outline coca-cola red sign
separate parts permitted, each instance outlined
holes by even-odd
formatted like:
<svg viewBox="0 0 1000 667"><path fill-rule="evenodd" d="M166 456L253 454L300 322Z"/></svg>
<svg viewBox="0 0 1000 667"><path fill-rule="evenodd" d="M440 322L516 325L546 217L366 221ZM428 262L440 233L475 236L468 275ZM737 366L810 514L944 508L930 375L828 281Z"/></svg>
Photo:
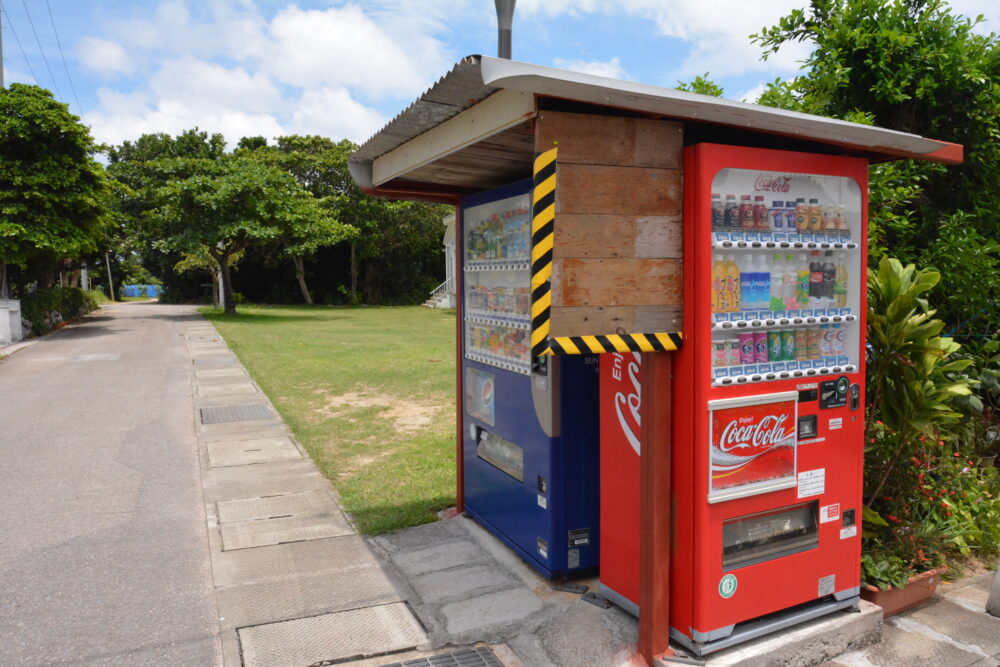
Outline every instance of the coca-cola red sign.
<svg viewBox="0 0 1000 667"><path fill-rule="evenodd" d="M770 480L795 476L796 400L790 399L762 404L716 409L711 412L711 474L713 490L725 489Z"/></svg>
<svg viewBox="0 0 1000 667"><path fill-rule="evenodd" d="M754 185L755 191L762 192L789 193L792 179L792 176L787 175L781 176L774 176L761 174L756 177Z"/></svg>

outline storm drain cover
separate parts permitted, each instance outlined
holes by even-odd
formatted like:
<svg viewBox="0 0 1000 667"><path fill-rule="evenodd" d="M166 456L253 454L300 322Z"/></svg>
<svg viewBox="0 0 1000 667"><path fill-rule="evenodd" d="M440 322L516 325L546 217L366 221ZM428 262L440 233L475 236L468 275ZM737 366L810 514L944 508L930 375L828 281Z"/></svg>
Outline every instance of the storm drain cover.
<svg viewBox="0 0 1000 667"><path fill-rule="evenodd" d="M244 664L247 667L281 665L310 665L327 662L331 663L411 649L427 642L428 638L417 621L404 603L388 604L238 629Z"/></svg>
<svg viewBox="0 0 1000 667"><path fill-rule="evenodd" d="M262 404L252 404L248 405L242 405L200 408L202 424L212 424L243 421L269 419L273 417L272 413Z"/></svg>
<svg viewBox="0 0 1000 667"><path fill-rule="evenodd" d="M437 655L398 662L387 663L381 667L505 667L502 663L489 648L485 647L470 649L465 649Z"/></svg>
<svg viewBox="0 0 1000 667"><path fill-rule="evenodd" d="M208 453L211 467L224 467L302 459L302 455L289 438L284 437L267 438L246 440L211 442L207 444Z"/></svg>
<svg viewBox="0 0 1000 667"><path fill-rule="evenodd" d="M236 361L235 357L227 355L226 356L208 357L193 359L192 362L195 365L213 365L227 363L232 363Z"/></svg>
<svg viewBox="0 0 1000 667"><path fill-rule="evenodd" d="M353 530L338 509L325 514L273 516L265 519L228 522L220 522L219 527L224 551L228 551L265 546L330 538L353 534Z"/></svg>
<svg viewBox="0 0 1000 667"><path fill-rule="evenodd" d="M337 512L338 507L330 494L322 491L313 491L272 496L221 501L217 503L219 521L223 523L267 519L286 516L327 514Z"/></svg>

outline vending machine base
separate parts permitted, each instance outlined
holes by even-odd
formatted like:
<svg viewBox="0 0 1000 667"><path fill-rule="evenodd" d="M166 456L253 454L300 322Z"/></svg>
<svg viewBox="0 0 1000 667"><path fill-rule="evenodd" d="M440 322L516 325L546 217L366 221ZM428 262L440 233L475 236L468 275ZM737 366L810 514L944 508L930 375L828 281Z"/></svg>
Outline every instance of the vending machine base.
<svg viewBox="0 0 1000 667"><path fill-rule="evenodd" d="M670 629L670 638L698 656L704 656L763 636L808 621L845 609L857 609L860 601L859 588L855 587L816 601L802 604L795 607L706 633L694 632L695 637L694 642L674 627Z"/></svg>

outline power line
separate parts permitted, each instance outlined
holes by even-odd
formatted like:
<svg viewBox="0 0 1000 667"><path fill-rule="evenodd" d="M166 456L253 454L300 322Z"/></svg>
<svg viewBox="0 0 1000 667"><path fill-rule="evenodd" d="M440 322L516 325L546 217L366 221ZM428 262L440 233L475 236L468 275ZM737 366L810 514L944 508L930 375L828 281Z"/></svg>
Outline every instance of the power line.
<svg viewBox="0 0 1000 667"><path fill-rule="evenodd" d="M49 2L49 0L45 0L46 5L60 55L71 89L79 113L83 112L81 105L80 105L72 78L70 74L58 34Z"/></svg>
<svg viewBox="0 0 1000 667"><path fill-rule="evenodd" d="M21 52L32 78L37 82L39 81L38 77L35 74L21 42L13 25L12 19L4 6L0 2L0 8L7 19L7 24Z"/></svg>
<svg viewBox="0 0 1000 667"><path fill-rule="evenodd" d="M25 0L21 0L24 7L28 20L41 54L43 61L55 88L57 97L62 98L57 82L51 70L43 48L36 30Z"/></svg>

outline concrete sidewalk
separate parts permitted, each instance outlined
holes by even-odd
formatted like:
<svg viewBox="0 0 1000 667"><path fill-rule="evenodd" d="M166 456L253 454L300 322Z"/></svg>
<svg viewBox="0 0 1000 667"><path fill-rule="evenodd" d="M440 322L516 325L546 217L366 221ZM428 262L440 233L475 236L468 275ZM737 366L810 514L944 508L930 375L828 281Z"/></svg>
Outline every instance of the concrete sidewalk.
<svg viewBox="0 0 1000 667"><path fill-rule="evenodd" d="M584 602L579 595L560 592L472 520L459 517L366 540L356 535L330 488L263 395L209 324L190 324L186 331L194 369L194 391L214 576L223 628L223 646L227 664L267 665L349 664L358 666L393 665L472 647L487 651L508 666L636 665L637 621L615 606L606 609ZM988 576L947 586L933 602L883 623L880 608L862 602L862 613L841 612L711 656L707 665L994 665L1000 646L1000 621L984 614ZM597 580L583 581L595 590Z"/></svg>

